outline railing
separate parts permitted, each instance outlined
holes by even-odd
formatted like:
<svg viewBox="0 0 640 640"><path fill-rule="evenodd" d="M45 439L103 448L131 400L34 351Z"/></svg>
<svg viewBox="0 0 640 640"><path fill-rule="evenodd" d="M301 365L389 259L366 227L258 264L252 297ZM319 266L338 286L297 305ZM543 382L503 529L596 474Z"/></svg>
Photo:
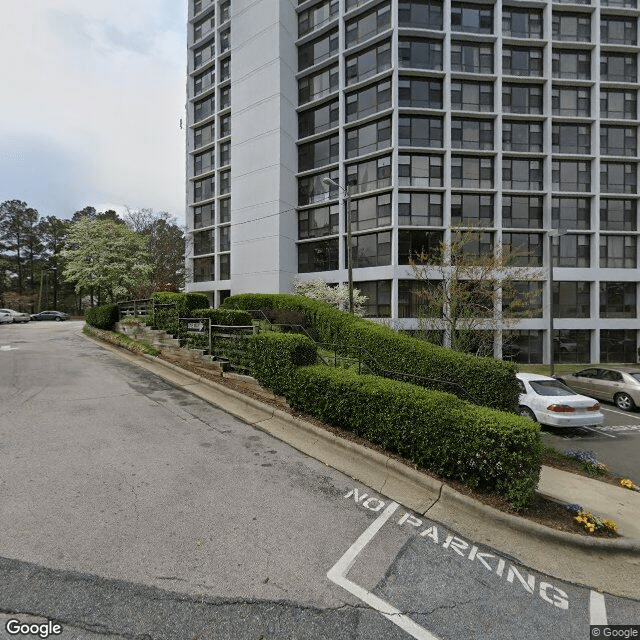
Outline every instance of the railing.
<svg viewBox="0 0 640 640"><path fill-rule="evenodd" d="M130 316L137 317L142 316L153 315L156 309L165 308L176 307L176 303L159 303L152 299L139 299L137 300L121 301L117 303L119 311L119 319Z"/></svg>

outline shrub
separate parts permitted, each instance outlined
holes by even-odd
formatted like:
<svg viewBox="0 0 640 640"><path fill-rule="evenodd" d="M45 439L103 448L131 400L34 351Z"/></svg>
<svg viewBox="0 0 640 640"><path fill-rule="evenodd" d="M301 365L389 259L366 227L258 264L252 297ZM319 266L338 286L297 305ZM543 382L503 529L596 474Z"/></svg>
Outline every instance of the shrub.
<svg viewBox="0 0 640 640"><path fill-rule="evenodd" d="M110 330L114 329L115 325L118 322L119 316L118 304L106 304L91 308L85 309L85 321L90 325L97 328L105 330Z"/></svg>
<svg viewBox="0 0 640 640"><path fill-rule="evenodd" d="M251 310L266 309L304 312L310 325L319 341L338 344L338 350L346 355L363 358L372 371L394 371L426 378L448 381L460 385L480 404L509 411L517 411L519 391L515 376L516 364L486 357L479 357L438 346L394 331L371 321L353 316L322 302L288 294L239 294L225 299L222 307ZM452 387L451 391L461 394Z"/></svg>
<svg viewBox="0 0 640 640"><path fill-rule="evenodd" d="M451 394L422 388L406 383L318 365L289 369L287 387L283 392L293 408L310 414L334 426L348 430L391 452L410 459L419 467L428 469L443 477L458 480L473 488L497 491L505 496L513 508L519 510L525 507L533 497L538 482L542 449L538 425L519 416L471 404Z"/></svg>
<svg viewBox="0 0 640 640"><path fill-rule="evenodd" d="M221 308L199 308L193 310L190 317L197 318L210 318L213 322L213 324L225 326L248 326L252 325L252 318L250 314L245 311Z"/></svg>
<svg viewBox="0 0 640 640"><path fill-rule="evenodd" d="M159 350L145 342L132 339L124 334L110 331L97 329L93 327L85 325L83 332L90 335L115 345L126 349L135 353L145 353L150 355L157 356L160 352Z"/></svg>
<svg viewBox="0 0 640 640"><path fill-rule="evenodd" d="M157 328L182 338L186 338L187 334L181 327L177 317L191 317L193 309L208 307L209 301L207 295L198 293L162 292L155 292L151 296L156 304L169 305L174 306L156 307L153 314L153 325Z"/></svg>

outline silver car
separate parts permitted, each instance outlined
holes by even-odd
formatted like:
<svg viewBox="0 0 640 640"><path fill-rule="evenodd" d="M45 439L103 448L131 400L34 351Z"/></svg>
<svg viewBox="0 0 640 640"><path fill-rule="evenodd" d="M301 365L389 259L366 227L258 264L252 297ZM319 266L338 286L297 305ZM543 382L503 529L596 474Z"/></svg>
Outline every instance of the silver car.
<svg viewBox="0 0 640 640"><path fill-rule="evenodd" d="M620 409L627 411L633 410L636 406L640 406L640 367L618 367L612 368L606 367L586 368L574 374L564 374L557 378L579 393L584 393L601 400L612 401Z"/></svg>
<svg viewBox="0 0 640 640"><path fill-rule="evenodd" d="M0 308L0 313L5 313L9 314L12 318L12 322L16 323L23 322L29 322L31 318L30 319L30 314L16 311L16 310L5 308Z"/></svg>

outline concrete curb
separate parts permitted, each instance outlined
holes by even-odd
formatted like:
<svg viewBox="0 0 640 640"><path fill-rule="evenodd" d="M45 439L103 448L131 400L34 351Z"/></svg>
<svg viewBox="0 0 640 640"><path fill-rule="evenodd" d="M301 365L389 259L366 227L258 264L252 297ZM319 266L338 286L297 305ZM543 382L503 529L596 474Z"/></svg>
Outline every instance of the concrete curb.
<svg viewBox="0 0 640 640"><path fill-rule="evenodd" d="M422 515L429 516L429 512L437 502L440 507L463 511L472 516L495 522L547 543L601 552L618 553L640 553L640 540L634 539L629 540L593 538L556 530L520 517L497 510L457 491L442 482L403 464L390 457L339 436L255 399L151 355L133 353L82 333L86 337L131 361L142 364L141 359L170 370L218 392L216 399L203 395L189 385L182 385L185 389L227 412L329 466L365 484L381 494ZM240 408L224 401L225 396L240 402ZM249 416L241 407L254 410Z"/></svg>

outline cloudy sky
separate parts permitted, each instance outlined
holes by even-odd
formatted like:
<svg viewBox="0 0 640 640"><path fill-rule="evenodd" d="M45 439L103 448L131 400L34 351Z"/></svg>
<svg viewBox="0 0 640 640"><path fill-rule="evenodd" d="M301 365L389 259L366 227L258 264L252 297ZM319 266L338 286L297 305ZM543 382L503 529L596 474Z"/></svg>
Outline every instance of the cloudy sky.
<svg viewBox="0 0 640 640"><path fill-rule="evenodd" d="M102 210L111 206L147 207L167 211L182 221L184 214L184 129L180 130L180 119L184 119L186 59L186 0L1 0L0 49L0 200L21 199L44 215L67 217L88 204Z"/></svg>

